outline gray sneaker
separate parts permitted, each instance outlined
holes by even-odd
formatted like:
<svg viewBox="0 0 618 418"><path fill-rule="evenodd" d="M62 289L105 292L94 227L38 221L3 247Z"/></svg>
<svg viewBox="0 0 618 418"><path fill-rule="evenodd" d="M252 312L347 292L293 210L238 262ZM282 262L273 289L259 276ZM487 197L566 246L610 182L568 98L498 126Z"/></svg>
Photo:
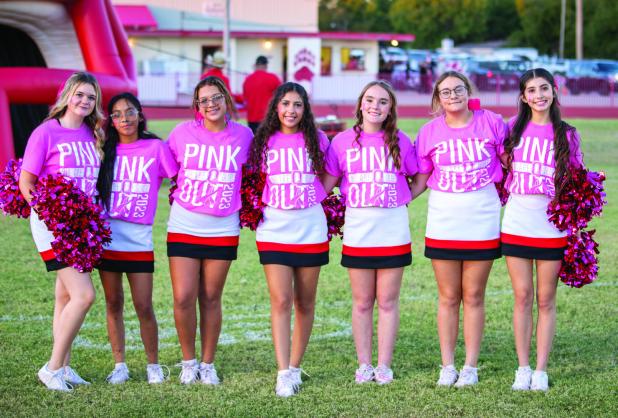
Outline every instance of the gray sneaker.
<svg viewBox="0 0 618 418"><path fill-rule="evenodd" d="M40 380L48 389L66 392L71 392L73 389L72 385L68 383L64 380L65 371L63 367L55 371L51 371L47 368L48 364L47 362L38 372L38 376Z"/></svg>

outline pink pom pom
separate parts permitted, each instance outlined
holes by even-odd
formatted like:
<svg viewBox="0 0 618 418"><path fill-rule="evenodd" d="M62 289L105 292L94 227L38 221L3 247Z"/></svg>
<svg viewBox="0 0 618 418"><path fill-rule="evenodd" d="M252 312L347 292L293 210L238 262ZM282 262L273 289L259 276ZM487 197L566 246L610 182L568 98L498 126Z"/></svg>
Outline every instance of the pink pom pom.
<svg viewBox="0 0 618 418"><path fill-rule="evenodd" d="M333 237L338 235L343 239L343 233L342 229L345 219L345 208L346 210L344 199L342 195L336 195L331 192L321 203L327 219L328 234L328 240L331 241Z"/></svg>
<svg viewBox="0 0 618 418"><path fill-rule="evenodd" d="M33 198L31 205L36 207L36 211L40 219L44 222L55 238L51 245L57 259L61 262L73 267L81 272L90 272L97 264L103 252L103 246L111 242L111 232L108 225L101 216L102 209L88 196L71 181L58 174L40 178L32 194Z"/></svg>
<svg viewBox="0 0 618 418"><path fill-rule="evenodd" d="M16 160L10 160L5 169L0 175L0 210L6 215L13 215L19 218L28 218L30 215L30 207L28 203L21 193L19 186L19 177L21 170L22 159Z"/></svg>

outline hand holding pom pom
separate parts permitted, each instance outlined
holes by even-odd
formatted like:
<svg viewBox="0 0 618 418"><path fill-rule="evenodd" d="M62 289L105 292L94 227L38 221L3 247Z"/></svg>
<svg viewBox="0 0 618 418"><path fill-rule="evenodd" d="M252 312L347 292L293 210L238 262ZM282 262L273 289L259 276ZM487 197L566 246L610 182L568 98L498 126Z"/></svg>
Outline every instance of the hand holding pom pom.
<svg viewBox="0 0 618 418"><path fill-rule="evenodd" d="M257 227L263 218L263 209L266 205L262 201L262 196L266 180L266 175L260 170L254 170L246 166L243 168L241 188L240 192L241 196L242 206L239 214L241 227L245 227L255 231Z"/></svg>
<svg viewBox="0 0 618 418"><path fill-rule="evenodd" d="M345 209L346 209L343 197L340 195L336 195L331 192L321 203L327 219L328 234L328 241L332 240L333 237L338 235L343 239L343 233L342 228L344 224L345 216Z"/></svg>

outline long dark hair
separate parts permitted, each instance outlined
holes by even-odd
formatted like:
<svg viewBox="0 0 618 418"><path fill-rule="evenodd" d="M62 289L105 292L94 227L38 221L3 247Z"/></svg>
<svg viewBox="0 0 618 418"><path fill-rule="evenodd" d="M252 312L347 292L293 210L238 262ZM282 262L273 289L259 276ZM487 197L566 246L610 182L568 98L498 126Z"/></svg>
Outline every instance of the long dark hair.
<svg viewBox="0 0 618 418"><path fill-rule="evenodd" d="M382 128L384 132L384 141L388 148L389 154L393 160L394 164L397 169L401 168L400 157L400 153L399 140L397 124L397 114L396 110L397 104L396 96L394 90L390 84L382 79L368 83L362 90L357 100L355 111L355 116L356 120L353 129L356 134L355 141L360 147L360 138L362 131L363 120L362 111L362 100L368 89L374 86L378 86L384 89L389 96L391 103L389 114L382 124Z"/></svg>
<svg viewBox="0 0 618 418"><path fill-rule="evenodd" d="M112 186L114 175L114 169L117 152L117 146L120 140L118 132L111 121L111 117L109 117L105 127L105 132L106 140L103 146L104 158L103 158L97 180L98 200L103 203L104 207L109 210L110 201ZM138 99L132 93L126 92L114 96L109 102L107 109L108 115L111 115L114 105L121 100L125 100L133 106L138 112L138 139L160 139L158 136L146 130L146 120L143 114L142 107Z"/></svg>
<svg viewBox="0 0 618 418"><path fill-rule="evenodd" d="M299 84L291 82L287 82L277 88L268 106L268 110L264 120L259 127L252 143L250 158L250 164L256 169L260 168L264 160L266 155L269 138L281 129L281 123L278 116L277 106L287 92L296 92L300 97L303 103L304 108L302 117L298 126L298 130L303 133L307 152L312 161L313 170L317 173L322 173L324 166L324 153L320 150L317 130L309 102L308 96L304 88Z"/></svg>
<svg viewBox="0 0 618 418"><path fill-rule="evenodd" d="M507 164L508 169L511 170L514 150L519 144L521 140L521 136L531 119L532 115L532 111L529 105L522 100L524 96L526 85L531 79L539 77L547 81L552 88L553 100L549 110L549 116L552 124L554 135L554 158L556 166L554 174L555 196L554 200L558 200L564 188L571 180L569 168L570 154L570 149L568 135L573 135L575 128L561 119L560 106L557 95L556 86L554 78L550 72L542 68L537 68L526 71L521 77L519 83L520 95L518 99L518 114L508 136L505 141L505 151L508 157Z"/></svg>

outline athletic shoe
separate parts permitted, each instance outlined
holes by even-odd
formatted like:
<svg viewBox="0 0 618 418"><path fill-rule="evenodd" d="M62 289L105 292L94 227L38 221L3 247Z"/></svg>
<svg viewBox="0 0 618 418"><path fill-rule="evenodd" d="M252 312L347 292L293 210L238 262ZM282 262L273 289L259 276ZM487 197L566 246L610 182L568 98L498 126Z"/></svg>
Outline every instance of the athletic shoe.
<svg viewBox="0 0 618 418"><path fill-rule="evenodd" d="M115 367L111 373L107 376L106 381L111 384L121 384L126 382L130 378L129 371L125 363L117 363Z"/></svg>
<svg viewBox="0 0 618 418"><path fill-rule="evenodd" d="M437 383L438 386L445 386L449 387L453 385L457 381L458 377L458 373L454 365L450 365L446 366L441 366L441 370L440 372L439 379Z"/></svg>
<svg viewBox="0 0 618 418"><path fill-rule="evenodd" d="M299 386L303 383L302 380L301 375L303 372L306 376L310 376L301 368L298 368L290 366L289 369L291 375L296 385Z"/></svg>
<svg viewBox="0 0 618 418"><path fill-rule="evenodd" d="M534 391L542 391L547 392L549 388L548 381L548 376L545 371L541 371L535 370L532 374L531 378L531 382L530 389Z"/></svg>
<svg viewBox="0 0 618 418"><path fill-rule="evenodd" d="M69 366L65 366L64 378L66 382L72 385L90 385L90 382L86 381L81 377L78 374L74 369Z"/></svg>
<svg viewBox="0 0 618 418"><path fill-rule="evenodd" d="M374 371L374 378L377 384L382 385L391 383L393 380L393 370L383 365L377 367Z"/></svg>
<svg viewBox="0 0 618 418"><path fill-rule="evenodd" d="M356 371L355 376L355 381L357 384L361 384L369 382L374 380L374 368L369 364L361 364Z"/></svg>
<svg viewBox="0 0 618 418"><path fill-rule="evenodd" d="M473 367L468 366L464 366L461 371L458 379L454 386L458 388L462 388L466 386L470 386L474 385L478 383L478 375L477 373L478 369Z"/></svg>
<svg viewBox="0 0 618 418"><path fill-rule="evenodd" d="M40 380L48 389L53 390L68 392L72 391L73 387L68 383L64 379L65 369L61 368L55 371L48 370L48 362L38 371L38 376Z"/></svg>
<svg viewBox="0 0 618 418"><path fill-rule="evenodd" d="M514 382L512 386L512 390L521 391L530 390L531 384L532 371L529 366L524 367L519 367L516 373Z"/></svg>
<svg viewBox="0 0 618 418"><path fill-rule="evenodd" d="M165 374L163 369L161 365L157 364L148 364L146 369L147 373L147 379L149 384L158 384L162 383L169 378L169 370L167 366L163 366L167 371L167 375Z"/></svg>
<svg viewBox="0 0 618 418"><path fill-rule="evenodd" d="M211 385L219 385L220 381L213 363L210 364L202 362L199 367L200 380L202 384Z"/></svg>
<svg viewBox="0 0 618 418"><path fill-rule="evenodd" d="M183 361L177 365L182 368L181 372L179 376L181 384L187 384L185 385L196 383L199 377L199 363L194 359L187 361Z"/></svg>
<svg viewBox="0 0 618 418"><path fill-rule="evenodd" d="M289 370L281 370L278 372L275 390L276 395L280 397L289 397L295 395L298 390L298 386L295 382Z"/></svg>

